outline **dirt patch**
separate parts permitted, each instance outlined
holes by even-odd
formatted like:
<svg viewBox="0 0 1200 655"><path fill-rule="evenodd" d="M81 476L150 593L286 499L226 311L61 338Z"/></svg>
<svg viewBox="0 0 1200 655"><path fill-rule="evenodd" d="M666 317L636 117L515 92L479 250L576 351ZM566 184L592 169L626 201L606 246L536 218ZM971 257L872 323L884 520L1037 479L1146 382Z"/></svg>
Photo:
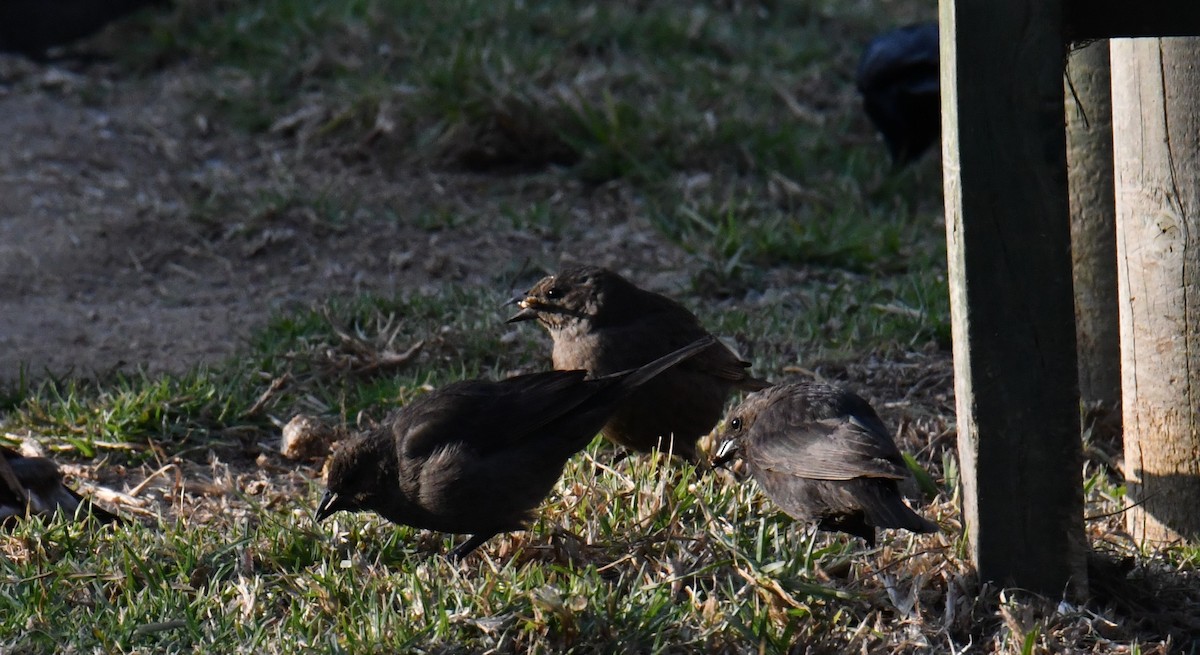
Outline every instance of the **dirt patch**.
<svg viewBox="0 0 1200 655"><path fill-rule="evenodd" d="M89 375L130 368L175 372L232 355L246 335L274 312L360 292L387 294L428 291L445 284L490 285L503 295L521 272L581 259L612 265L671 289L687 282L654 274L678 269L687 256L639 218L636 199L620 186L587 188L553 171L510 178L440 171L408 170L312 146L286 134L249 135L205 114L199 73L173 68L136 79L102 63L73 71L69 65L32 63L17 57L0 56L0 128L8 140L0 153L0 319L0 380L13 380L24 366L31 375ZM490 216L505 208L521 210L536 202L573 219L561 231L507 227ZM323 201L333 208L324 213L315 208Z"/></svg>

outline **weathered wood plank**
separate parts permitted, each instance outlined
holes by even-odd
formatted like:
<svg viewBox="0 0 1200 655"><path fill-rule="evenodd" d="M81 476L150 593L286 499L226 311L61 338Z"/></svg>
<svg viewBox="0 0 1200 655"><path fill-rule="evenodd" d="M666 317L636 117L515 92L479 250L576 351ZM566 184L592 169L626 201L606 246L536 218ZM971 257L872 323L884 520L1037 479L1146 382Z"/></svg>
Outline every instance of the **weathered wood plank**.
<svg viewBox="0 0 1200 655"><path fill-rule="evenodd" d="M1062 0L940 0L944 155L943 159L963 502L973 559L982 578L1052 594L1087 594L1081 463L1062 80Z"/></svg>
<svg viewBox="0 0 1200 655"><path fill-rule="evenodd" d="M1116 431L1120 424L1121 375L1117 302L1117 282L1115 198L1113 175L1113 144L1109 42L1102 40L1072 52L1067 62L1069 84L1065 95L1066 109L1068 177L1069 183L1080 397L1085 407L1085 422L1098 421L1106 430Z"/></svg>
<svg viewBox="0 0 1200 655"><path fill-rule="evenodd" d="M1200 114L1200 38L1113 40L1112 77L1122 365L1125 438L1125 474L1128 485L1128 526L1135 539L1154 545L1200 537L1200 411L1200 266L1195 265L1200 247Z"/></svg>

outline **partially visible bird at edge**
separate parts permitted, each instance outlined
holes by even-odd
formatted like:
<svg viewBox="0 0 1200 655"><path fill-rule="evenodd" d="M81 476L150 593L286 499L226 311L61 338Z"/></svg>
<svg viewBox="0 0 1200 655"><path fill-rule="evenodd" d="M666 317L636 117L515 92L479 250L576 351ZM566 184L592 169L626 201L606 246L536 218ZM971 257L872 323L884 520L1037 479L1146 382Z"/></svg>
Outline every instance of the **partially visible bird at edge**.
<svg viewBox="0 0 1200 655"><path fill-rule="evenodd" d="M936 21L906 26L883 33L873 38L865 48L857 70L856 81L867 115L883 137L894 165L900 167L912 163L937 141L941 128L939 52L939 31Z"/></svg>
<svg viewBox="0 0 1200 655"><path fill-rule="evenodd" d="M0 525L10 526L22 519L32 516L46 518L60 511L67 516L83 518L90 516L102 523L122 522L119 517L97 506L64 484L62 473L54 462L44 457L27 457L8 447L0 446Z"/></svg>
<svg viewBox="0 0 1200 655"><path fill-rule="evenodd" d="M167 5L166 0L1 0L0 5L0 51L17 52L36 59L44 59L48 49L65 45L96 33L110 23L149 5Z"/></svg>

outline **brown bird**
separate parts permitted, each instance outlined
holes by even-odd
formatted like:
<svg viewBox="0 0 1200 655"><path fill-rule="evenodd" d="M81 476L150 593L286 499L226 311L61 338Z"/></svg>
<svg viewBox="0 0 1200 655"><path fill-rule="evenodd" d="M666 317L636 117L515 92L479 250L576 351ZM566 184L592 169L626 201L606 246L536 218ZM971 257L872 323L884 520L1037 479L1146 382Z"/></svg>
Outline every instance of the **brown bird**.
<svg viewBox="0 0 1200 655"><path fill-rule="evenodd" d="M586 371L552 371L518 376L501 381L473 380L454 383L416 399L372 431L351 438L332 454L326 474L327 491L315 510L319 521L340 510L375 512L396 523L445 532L474 535L450 553L450 559L461 559L496 534L523 529L559 478L568 459L589 443L608 419L617 403L649 380L708 347L713 341L709 336L634 370L588 380Z"/></svg>
<svg viewBox="0 0 1200 655"><path fill-rule="evenodd" d="M875 527L907 529L916 532L936 532L938 525L916 514L902 499L896 483L909 477L907 468L888 431L868 402L849 391L826 384L806 382L780 385L752 394L728 415L714 465L722 465L739 456L767 495L791 517L804 522L816 521L819 529L843 532L863 538L870 546L875 544Z"/></svg>
<svg viewBox="0 0 1200 655"><path fill-rule="evenodd" d="M641 289L610 270L591 266L572 267L538 281L518 304L522 309L507 322L537 320L553 338L553 367L560 370L585 369L594 378L638 366L709 334L690 311L670 298ZM659 447L691 461L698 460L696 442L716 425L728 399L735 389L755 391L769 384L748 374L749 365L720 342L715 342L703 352L649 382L623 402L603 429L603 435L612 442L643 453Z"/></svg>
<svg viewBox="0 0 1200 655"><path fill-rule="evenodd" d="M60 510L67 516L92 516L103 523L120 522L118 517L94 505L64 484L61 472L51 460L40 457L26 457L7 447L0 446L0 525L10 526L20 519L29 516L49 516Z"/></svg>

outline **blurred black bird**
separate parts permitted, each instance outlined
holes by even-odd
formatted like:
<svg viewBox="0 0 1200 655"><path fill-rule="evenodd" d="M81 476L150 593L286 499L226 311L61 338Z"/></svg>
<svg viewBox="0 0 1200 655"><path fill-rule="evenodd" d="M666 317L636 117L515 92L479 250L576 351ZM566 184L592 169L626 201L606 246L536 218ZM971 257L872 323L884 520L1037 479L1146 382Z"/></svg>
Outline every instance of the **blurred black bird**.
<svg viewBox="0 0 1200 655"><path fill-rule="evenodd" d="M42 58L48 49L78 40L97 32L109 23L150 4L166 4L166 0L0 0L0 51L16 52L35 58Z"/></svg>
<svg viewBox="0 0 1200 655"><path fill-rule="evenodd" d="M450 559L461 559L496 534L523 529L561 475L566 461L593 439L621 399L649 380L708 347L713 341L709 336L634 370L588 380L586 371L552 371L518 376L501 381L471 380L454 383L423 396L393 414L383 425L346 441L331 455L326 474L327 489L315 513L319 521L340 510L375 512L396 523L451 533L468 533L473 535L450 553Z"/></svg>
<svg viewBox="0 0 1200 655"><path fill-rule="evenodd" d="M940 133L940 104L939 33L936 21L902 27L876 36L866 46L857 71L857 87L862 96L866 113L882 135L895 166L904 166L915 160L936 141Z"/></svg>
<svg viewBox="0 0 1200 655"><path fill-rule="evenodd" d="M26 457L7 447L0 446L0 525L8 526L27 516L50 516L59 511L70 517L92 516L102 523L121 522L118 517L96 506L64 484L62 475L58 468L51 460L41 457Z"/></svg>
<svg viewBox="0 0 1200 655"><path fill-rule="evenodd" d="M916 532L937 532L938 525L916 514L901 498L897 483L909 476L904 460L879 417L864 399L846 390L825 384L808 382L779 385L749 396L727 416L714 465L722 465L739 456L767 495L796 521L817 522L818 529L843 532L860 537L873 547L876 527L901 528Z"/></svg>
<svg viewBox="0 0 1200 655"><path fill-rule="evenodd" d="M553 338L552 366L560 370L586 369L593 378L639 366L705 336L711 336L689 310L668 297L641 289L607 268L579 265L538 281L519 303L521 310L508 321L537 320ZM602 430L608 440L642 453L659 448L691 461L698 461L696 442L716 425L734 389L753 390L765 388L769 384L748 374L749 365L721 343L714 341L708 349L651 381L623 402Z"/></svg>

